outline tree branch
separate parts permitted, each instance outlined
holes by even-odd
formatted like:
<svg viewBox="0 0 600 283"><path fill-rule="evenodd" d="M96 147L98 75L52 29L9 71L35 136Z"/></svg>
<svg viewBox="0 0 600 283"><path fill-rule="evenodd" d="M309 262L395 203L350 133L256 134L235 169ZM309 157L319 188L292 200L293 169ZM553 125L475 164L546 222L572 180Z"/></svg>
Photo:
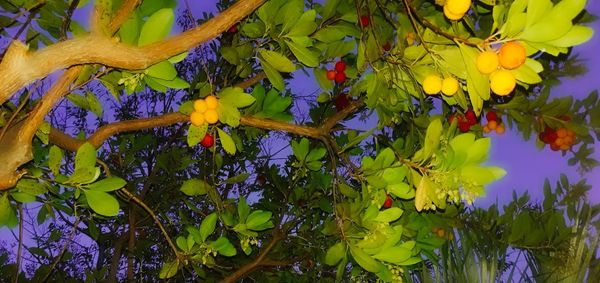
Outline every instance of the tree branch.
<svg viewBox="0 0 600 283"><path fill-rule="evenodd" d="M221 283L232 283L243 277L247 274L251 272L255 269L267 263L275 262L266 259L266 257L279 241L283 239L283 237L279 232L275 232L272 239L268 244L261 252L257 258L253 261L246 264L241 267L233 273L221 280Z"/></svg>
<svg viewBox="0 0 600 283"><path fill-rule="evenodd" d="M199 27L187 31L166 40L139 47L116 42L113 38L91 35L60 42L32 53L28 52L28 46L18 41L13 41L9 47L3 60L0 64L0 105L12 96L14 92L35 80L40 79L55 71L76 65L87 64L99 64L117 68L134 70L145 69L154 64L186 51L214 38L251 13L262 4L265 0L241 0L220 14L212 18Z"/></svg>

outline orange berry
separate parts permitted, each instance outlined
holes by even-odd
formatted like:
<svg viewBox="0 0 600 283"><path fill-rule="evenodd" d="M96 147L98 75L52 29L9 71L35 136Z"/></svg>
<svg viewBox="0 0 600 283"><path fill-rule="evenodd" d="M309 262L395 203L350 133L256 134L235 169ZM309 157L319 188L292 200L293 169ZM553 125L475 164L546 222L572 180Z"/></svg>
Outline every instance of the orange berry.
<svg viewBox="0 0 600 283"><path fill-rule="evenodd" d="M445 235L445 230L441 229L436 232L438 236L438 237L443 238Z"/></svg>
<svg viewBox="0 0 600 283"><path fill-rule="evenodd" d="M214 109L209 109L204 113L206 122L210 124L214 124L214 123L218 122L218 114L216 110Z"/></svg>
<svg viewBox="0 0 600 283"><path fill-rule="evenodd" d="M204 113L207 109L207 104L204 99L197 99L199 100L195 100L193 105L195 110L196 111L200 113Z"/></svg>
<svg viewBox="0 0 600 283"><path fill-rule="evenodd" d="M565 144L571 145L574 144L574 137L572 136L566 135L568 136L564 137L564 140Z"/></svg>
<svg viewBox="0 0 600 283"><path fill-rule="evenodd" d="M196 126L200 126L204 124L205 123L205 119L204 114L196 111L195 111L191 113L190 118L191 123Z"/></svg>
<svg viewBox="0 0 600 283"><path fill-rule="evenodd" d="M500 124L496 127L496 133L500 135L504 134L505 130L505 125L502 123Z"/></svg>
<svg viewBox="0 0 600 283"><path fill-rule="evenodd" d="M560 146L560 149L564 151L569 150L571 146L567 144L564 144Z"/></svg>
<svg viewBox="0 0 600 283"><path fill-rule="evenodd" d="M212 95L205 97L205 101L208 109L216 109L218 106L218 100L216 96Z"/></svg>
<svg viewBox="0 0 600 283"><path fill-rule="evenodd" d="M483 132L485 133L489 133L491 131L489 127L487 126L489 125L485 125L483 128Z"/></svg>
<svg viewBox="0 0 600 283"><path fill-rule="evenodd" d="M569 129L567 129L567 136L569 136L575 138L576 135L575 132Z"/></svg>
<svg viewBox="0 0 600 283"><path fill-rule="evenodd" d="M527 57L526 55L526 51L522 44L516 41L512 41L502 45L499 50L499 61L501 66L507 69L515 69L521 66L525 61Z"/></svg>
<svg viewBox="0 0 600 283"><path fill-rule="evenodd" d="M496 129L498 125L497 121L489 121L487 125L491 132L491 130L496 130Z"/></svg>
<svg viewBox="0 0 600 283"><path fill-rule="evenodd" d="M563 138L567 136L567 129L565 128L560 128L556 130L556 133L559 138Z"/></svg>
<svg viewBox="0 0 600 283"><path fill-rule="evenodd" d="M565 143L565 139L563 138L557 138L554 143L555 145L560 146L564 145Z"/></svg>

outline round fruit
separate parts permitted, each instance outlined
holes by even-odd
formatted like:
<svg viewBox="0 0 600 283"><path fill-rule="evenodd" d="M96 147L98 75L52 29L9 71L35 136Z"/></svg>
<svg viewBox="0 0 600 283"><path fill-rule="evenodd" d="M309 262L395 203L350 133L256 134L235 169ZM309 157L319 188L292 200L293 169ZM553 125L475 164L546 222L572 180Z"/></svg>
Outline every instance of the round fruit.
<svg viewBox="0 0 600 283"><path fill-rule="evenodd" d="M346 79L346 77L345 73L341 72L337 72L339 73L336 73L335 78L335 82L339 84L342 84Z"/></svg>
<svg viewBox="0 0 600 283"><path fill-rule="evenodd" d="M497 70L490 75L490 86L492 91L498 95L503 96L507 96L513 91L516 86L516 80L514 76L511 71L505 70Z"/></svg>
<svg viewBox="0 0 600 283"><path fill-rule="evenodd" d="M206 122L210 124L214 124L214 123L218 122L218 114L216 110L214 109L209 109L204 113Z"/></svg>
<svg viewBox="0 0 600 283"><path fill-rule="evenodd" d="M195 100L193 105L196 112L203 113L208 109L207 104L204 99L197 99L199 100Z"/></svg>
<svg viewBox="0 0 600 283"><path fill-rule="evenodd" d="M386 209L391 207L393 203L393 202L392 198L388 195L387 195L385 200L382 206L382 207Z"/></svg>
<svg viewBox="0 0 600 283"><path fill-rule="evenodd" d="M236 33L238 31L237 24L235 24L229 28L227 32L232 33Z"/></svg>
<svg viewBox="0 0 600 283"><path fill-rule="evenodd" d="M343 61L338 61L337 63L336 61L335 67L334 67L337 72L344 72L346 68L346 63Z"/></svg>
<svg viewBox="0 0 600 283"><path fill-rule="evenodd" d="M390 42L386 42L382 47L384 51L390 51L392 47L391 46Z"/></svg>
<svg viewBox="0 0 600 283"><path fill-rule="evenodd" d="M476 59L476 66L480 73L485 74L489 74L497 70L499 65L499 58L497 54L495 52L491 51L484 51L479 54Z"/></svg>
<svg viewBox="0 0 600 283"><path fill-rule="evenodd" d="M458 21L464 17L464 14L456 14L452 12L449 10L447 5L445 5L443 9L444 13L445 16L450 20Z"/></svg>
<svg viewBox="0 0 600 283"><path fill-rule="evenodd" d="M212 147L214 144L214 137L210 134L207 133L204 137L200 143L203 147L208 148Z"/></svg>
<svg viewBox="0 0 600 283"><path fill-rule="evenodd" d="M444 7L448 7L447 8L448 11L454 14L465 14L469 9L471 5L471 0L447 0Z"/></svg>
<svg viewBox="0 0 600 283"><path fill-rule="evenodd" d="M557 145L553 143L553 144L550 145L550 146L553 151L557 151L560 150L560 146L557 146Z"/></svg>
<svg viewBox="0 0 600 283"><path fill-rule="evenodd" d="M470 121L475 121L476 123L477 117L475 113L472 109L468 109L465 113L465 115L466 119Z"/></svg>
<svg viewBox="0 0 600 283"><path fill-rule="evenodd" d="M336 76L336 71L334 70L328 70L326 74L327 79L330 80L334 80Z"/></svg>
<svg viewBox="0 0 600 283"><path fill-rule="evenodd" d="M460 131L464 133L469 131L471 126L471 124L467 121L462 121L458 123L458 127Z"/></svg>
<svg viewBox="0 0 600 283"><path fill-rule="evenodd" d="M429 75L424 79L423 84L423 88L425 93L429 95L435 95L441 91L442 87L442 79L437 75Z"/></svg>
<svg viewBox="0 0 600 283"><path fill-rule="evenodd" d="M499 50L499 54L498 55L500 64L503 68L508 69L516 69L524 63L526 59L526 51L524 47L520 43L515 41L511 41L502 45Z"/></svg>
<svg viewBox="0 0 600 283"><path fill-rule="evenodd" d="M457 79L453 77L450 77L443 79L441 89L442 93L448 96L452 96L453 95L458 91L459 87L459 83Z"/></svg>
<svg viewBox="0 0 600 283"><path fill-rule="evenodd" d="M489 125L485 125L483 128L483 132L485 133L489 133L491 131L489 127L487 126Z"/></svg>
<svg viewBox="0 0 600 283"><path fill-rule="evenodd" d="M567 136L567 129L565 128L560 128L556 130L556 133L559 138L563 138Z"/></svg>
<svg viewBox="0 0 600 283"><path fill-rule="evenodd" d="M337 111L340 111L347 107L349 103L349 100L346 94L344 93L342 93L335 97L333 102L335 107Z"/></svg>
<svg viewBox="0 0 600 283"><path fill-rule="evenodd" d="M498 119L497 113L493 111L489 111L488 113L487 111L486 117L487 121L497 121Z"/></svg>
<svg viewBox="0 0 600 283"><path fill-rule="evenodd" d="M497 134L501 135L504 134L505 130L505 127L503 123L499 124L496 128L496 130L495 130Z"/></svg>
<svg viewBox="0 0 600 283"><path fill-rule="evenodd" d="M487 127L491 130L496 130L498 126L498 123L495 121L489 121L487 125Z"/></svg>
<svg viewBox="0 0 600 283"><path fill-rule="evenodd" d="M205 97L205 101L208 109L216 109L218 106L218 100L216 96L212 95Z"/></svg>
<svg viewBox="0 0 600 283"><path fill-rule="evenodd" d="M191 123L196 126L200 126L204 124L205 123L205 119L204 114L196 111L195 111L191 113L190 118Z"/></svg>
<svg viewBox="0 0 600 283"><path fill-rule="evenodd" d="M365 15L360 17L360 26L364 28L364 27L368 27L370 24L370 20L369 16Z"/></svg>

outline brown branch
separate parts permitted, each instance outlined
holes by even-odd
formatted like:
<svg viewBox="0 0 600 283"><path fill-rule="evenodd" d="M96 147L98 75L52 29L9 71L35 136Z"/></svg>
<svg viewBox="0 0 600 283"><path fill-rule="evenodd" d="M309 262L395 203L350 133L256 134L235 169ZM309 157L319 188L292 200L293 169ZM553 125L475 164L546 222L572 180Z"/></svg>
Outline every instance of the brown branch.
<svg viewBox="0 0 600 283"><path fill-rule="evenodd" d="M79 4L80 0L73 0L70 5L67 11L66 17L63 23L61 30L62 36L62 40L68 39L67 38L67 36L69 28L71 23L74 10L76 9Z"/></svg>
<svg viewBox="0 0 600 283"><path fill-rule="evenodd" d="M271 263L276 261L271 261L266 259L266 257L279 241L284 237L275 230L273 237L265 248L264 248L256 259L242 266L233 273L221 280L221 283L232 283L245 276L249 273L258 268L266 263Z"/></svg>
<svg viewBox="0 0 600 283"><path fill-rule="evenodd" d="M460 42L468 46L477 47L479 44L472 42L467 39L451 34L445 31L425 18L419 15L417 9L412 5L412 0L403 0L408 9L409 15L413 15L422 25L430 29L435 33L440 35L450 40Z"/></svg>
<svg viewBox="0 0 600 283"><path fill-rule="evenodd" d="M4 103L14 92L35 80L40 79L57 70L83 64L100 64L116 68L137 70L145 68L195 47L214 38L245 17L261 5L265 0L242 0L237 2L225 11L209 20L202 25L165 40L140 47L119 43L111 38L93 35L73 39L61 42L32 53L28 53L28 47L21 42L15 41L8 47L6 55L0 65L0 77L3 81L0 85L0 104Z"/></svg>

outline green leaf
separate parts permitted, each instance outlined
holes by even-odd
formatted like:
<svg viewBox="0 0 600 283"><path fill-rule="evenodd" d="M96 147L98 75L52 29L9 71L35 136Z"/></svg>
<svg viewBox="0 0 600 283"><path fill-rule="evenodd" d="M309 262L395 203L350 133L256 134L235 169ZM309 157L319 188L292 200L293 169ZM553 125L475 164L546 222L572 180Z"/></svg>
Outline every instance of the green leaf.
<svg viewBox="0 0 600 283"><path fill-rule="evenodd" d="M590 40L594 34L594 30L588 26L575 25L564 35L557 39L547 42L550 46L551 45L558 47L569 47L579 45L584 43Z"/></svg>
<svg viewBox="0 0 600 283"><path fill-rule="evenodd" d="M200 126L196 126L192 124L190 124L187 132L187 142L190 147L194 146L201 142L204 138L206 134L208 129L208 125L206 123Z"/></svg>
<svg viewBox="0 0 600 283"><path fill-rule="evenodd" d="M270 64L265 60L260 60L260 64L262 68L267 76L267 77L273 86L275 88L281 91L285 89L284 81L283 78L279 72Z"/></svg>
<svg viewBox="0 0 600 283"><path fill-rule="evenodd" d="M22 179L17 183L16 187L19 191L33 196L37 196L45 193L48 191L47 186L46 184L38 182L37 180L29 179Z"/></svg>
<svg viewBox="0 0 600 283"><path fill-rule="evenodd" d="M136 46L138 37L140 32L140 28L141 20L139 17L137 12L134 12L124 24L120 28L118 33L120 38L122 42L127 44Z"/></svg>
<svg viewBox="0 0 600 283"><path fill-rule="evenodd" d="M423 161L431 157L432 154L438 149L443 128L441 121L441 119L437 118L432 120L428 127L426 131L423 148L416 153L413 158L416 161Z"/></svg>
<svg viewBox="0 0 600 283"><path fill-rule="evenodd" d="M476 58L478 55L478 49L461 44L459 44L460 49L467 72L467 88L473 109L478 116L480 114L483 106L483 100L490 100L490 86L488 77L479 72L476 66Z"/></svg>
<svg viewBox="0 0 600 283"><path fill-rule="evenodd" d="M330 25L318 30L312 37L322 42L329 43L337 41L342 39L347 35L344 29L339 26L334 25Z"/></svg>
<svg viewBox="0 0 600 283"><path fill-rule="evenodd" d="M240 59L238 54L237 49L230 46L223 46L220 50L221 54L226 61L233 65L237 65L240 63Z"/></svg>
<svg viewBox="0 0 600 283"><path fill-rule="evenodd" d="M316 79L319 85L322 90L332 90L334 85L332 81L328 80L326 76L327 70L323 69L315 68L313 70L313 75Z"/></svg>
<svg viewBox="0 0 600 283"><path fill-rule="evenodd" d="M356 247L350 246L350 251L352 256L359 265L366 270L370 272L376 273L380 271L381 269L381 264L379 263L361 249Z"/></svg>
<svg viewBox="0 0 600 283"><path fill-rule="evenodd" d="M300 62L309 67L317 67L319 64L319 52L313 51L306 47L300 45L292 41L286 40L288 46L294 55Z"/></svg>
<svg viewBox="0 0 600 283"><path fill-rule="evenodd" d="M246 173L242 173L238 175L227 179L222 182L225 184L231 184L243 182L249 178L250 174Z"/></svg>
<svg viewBox="0 0 600 283"><path fill-rule="evenodd" d="M185 180L180 189L180 191L181 191L188 196L197 196L206 194L207 192L211 187L206 181L198 179Z"/></svg>
<svg viewBox="0 0 600 283"><path fill-rule="evenodd" d="M384 222L388 223L397 220L403 214L403 210L397 207L392 207L385 210L379 212L379 213L376 218L375 216L375 221Z"/></svg>
<svg viewBox="0 0 600 283"><path fill-rule="evenodd" d="M177 272L179 268L179 262L176 258L176 260L170 262L166 262L162 267L159 273L159 278L162 279L167 279L173 277Z"/></svg>
<svg viewBox="0 0 600 283"><path fill-rule="evenodd" d="M221 236L216 240L210 243L210 246L214 249L220 254L228 257L235 256L237 253L236 249L228 239L228 238Z"/></svg>
<svg viewBox="0 0 600 283"><path fill-rule="evenodd" d="M163 8L153 13L148 19L141 29L140 36L138 41L138 45L141 46L147 45L164 39L170 32L175 18L173 9L169 8Z"/></svg>
<svg viewBox="0 0 600 283"><path fill-rule="evenodd" d="M256 211L251 212L247 219L246 224L248 229L251 230L257 230L258 227L266 223L270 220L272 213L269 211L256 210Z"/></svg>
<svg viewBox="0 0 600 283"><path fill-rule="evenodd" d="M8 193L4 192L0 198L0 228L5 226L9 228L15 228L18 223L18 221L15 212L11 206L8 197Z"/></svg>
<svg viewBox="0 0 600 283"><path fill-rule="evenodd" d="M52 174L56 175L60 174L60 166L62 162L63 154L63 150L59 147L54 145L50 147L50 151L48 154L48 166L52 172Z"/></svg>
<svg viewBox="0 0 600 283"><path fill-rule="evenodd" d="M329 248L326 253L324 263L331 266L335 265L340 262L345 255L346 255L346 251L345 246L342 242L338 242Z"/></svg>
<svg viewBox="0 0 600 283"><path fill-rule="evenodd" d="M89 106L90 111L93 113L98 117L102 118L103 114L103 106L102 104L95 94L91 92L87 92L86 94L86 98Z"/></svg>
<svg viewBox="0 0 600 283"><path fill-rule="evenodd" d="M410 258L412 254L412 250L404 248L405 247L395 246L396 247L391 247L383 249L382 251L372 256L376 259L396 264L403 262Z"/></svg>
<svg viewBox="0 0 600 283"><path fill-rule="evenodd" d="M524 30L518 38L524 40L533 42L537 42L541 43L558 39L565 35L572 27L571 19L561 17L553 11L553 12L548 14L544 16L543 20L537 22Z"/></svg>
<svg viewBox="0 0 600 283"><path fill-rule="evenodd" d="M230 135L229 135L221 129L217 128L218 136L219 134L219 139L223 148L228 154L233 155L235 154L237 149L233 140Z"/></svg>
<svg viewBox="0 0 600 283"><path fill-rule="evenodd" d="M272 67L278 71L283 72L289 73L294 71L295 67L294 63L285 56L280 53L274 51L263 49L259 49L259 53L262 59L268 62Z"/></svg>
<svg viewBox="0 0 600 283"><path fill-rule="evenodd" d="M87 142L82 145L81 145L77 151L75 159L75 170L79 169L80 168L92 168L95 166L96 162L96 155L97 153L95 148L89 143Z"/></svg>
<svg viewBox="0 0 600 283"><path fill-rule="evenodd" d="M165 60L151 66L145 70L146 75L150 76L151 77L169 81L174 80L177 76L177 72L175 68L172 63L171 63L167 60Z"/></svg>
<svg viewBox="0 0 600 283"><path fill-rule="evenodd" d="M205 242L208 237L214 232L218 218L218 215L215 213L211 213L203 220L201 224L200 229L201 242Z"/></svg>
<svg viewBox="0 0 600 283"><path fill-rule="evenodd" d="M321 159L326 155L327 151L325 148L316 148L312 150L311 150L307 156L306 157L306 162L316 161Z"/></svg>
<svg viewBox="0 0 600 283"><path fill-rule="evenodd" d="M291 29L287 35L288 37L299 36L307 36L313 33L317 29L317 25L315 22L316 14L316 10L308 10L301 15L297 22L293 25Z"/></svg>
<svg viewBox="0 0 600 283"><path fill-rule="evenodd" d="M143 79L152 81L161 85L168 88L177 89L186 89L190 87L189 83L186 81L178 77L176 77L172 80L165 80L158 78L154 78L146 77Z"/></svg>
<svg viewBox="0 0 600 283"><path fill-rule="evenodd" d="M88 102L87 98L82 95L72 93L68 95L67 94L67 99L76 106L82 109L86 110L90 110L89 102Z"/></svg>
<svg viewBox="0 0 600 283"><path fill-rule="evenodd" d="M239 110L231 104L219 103L219 107L217 109L218 116L221 123L228 125L232 127L238 127L241 118L241 114Z"/></svg>
<svg viewBox="0 0 600 283"><path fill-rule="evenodd" d="M238 208L237 210L240 224L241 223L245 223L249 214L250 210L250 208L245 198L244 197L240 197L238 201Z"/></svg>
<svg viewBox="0 0 600 283"><path fill-rule="evenodd" d="M114 197L107 193L102 191L82 190L86 197L87 202L90 208L95 212L101 215L106 216L114 216L118 215L119 211L119 203Z"/></svg>
<svg viewBox="0 0 600 283"><path fill-rule="evenodd" d="M242 108L247 107L253 104L257 100L253 96L249 94L244 92L242 88L236 87L230 87L223 89L218 95L220 104L230 104L237 108Z"/></svg>
<svg viewBox="0 0 600 283"><path fill-rule="evenodd" d="M304 138L303 138L298 142L294 140L291 141L291 145L293 152L294 156L300 161L304 161L309 151L309 143L308 139Z"/></svg>
<svg viewBox="0 0 600 283"><path fill-rule="evenodd" d="M91 184L85 185L88 189L96 191L100 191L107 192L117 190L123 188L127 183L126 181L118 177L109 177L107 178Z"/></svg>
<svg viewBox="0 0 600 283"><path fill-rule="evenodd" d="M176 240L177 247L178 247L182 250L186 252L189 252L189 248L187 244L187 240L185 237L181 236L178 236Z"/></svg>

